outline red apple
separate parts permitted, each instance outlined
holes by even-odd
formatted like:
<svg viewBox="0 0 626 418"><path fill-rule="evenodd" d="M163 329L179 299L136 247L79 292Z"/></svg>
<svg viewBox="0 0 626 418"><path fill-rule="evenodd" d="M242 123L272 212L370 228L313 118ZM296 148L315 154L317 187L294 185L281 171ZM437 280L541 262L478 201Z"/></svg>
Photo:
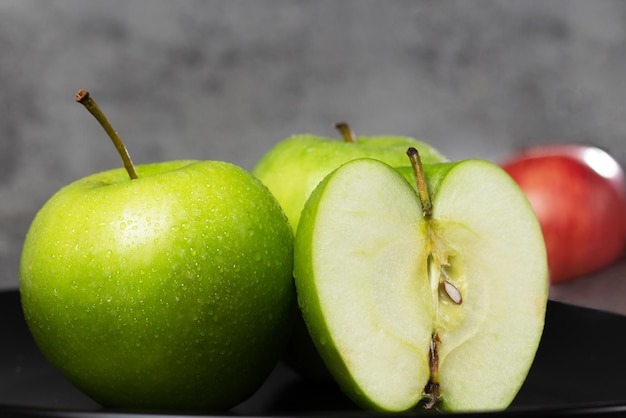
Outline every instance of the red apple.
<svg viewBox="0 0 626 418"><path fill-rule="evenodd" d="M579 145L561 144L531 147L501 165L525 192L540 222L546 244L551 283L559 282L595 272L611 264L623 255L626 244L626 191L624 171L618 162L606 152L596 147Z"/></svg>

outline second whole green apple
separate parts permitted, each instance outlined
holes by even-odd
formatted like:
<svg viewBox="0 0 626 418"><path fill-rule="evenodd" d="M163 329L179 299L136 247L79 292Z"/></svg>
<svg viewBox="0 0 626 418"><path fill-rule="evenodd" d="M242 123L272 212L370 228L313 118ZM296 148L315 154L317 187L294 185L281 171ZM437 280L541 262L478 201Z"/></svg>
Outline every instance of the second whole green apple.
<svg viewBox="0 0 626 418"><path fill-rule="evenodd" d="M406 166L406 151L408 147L414 147L419 150L423 162L428 164L448 161L445 157L432 146L410 137L385 135L375 136L355 136L349 126L343 122L336 125L343 136L343 141L309 134L294 135L278 143L263 156L252 170L253 174L267 186L282 206L295 232L304 205L311 192L326 175L346 162L360 158L373 158L384 162L392 166Z"/></svg>

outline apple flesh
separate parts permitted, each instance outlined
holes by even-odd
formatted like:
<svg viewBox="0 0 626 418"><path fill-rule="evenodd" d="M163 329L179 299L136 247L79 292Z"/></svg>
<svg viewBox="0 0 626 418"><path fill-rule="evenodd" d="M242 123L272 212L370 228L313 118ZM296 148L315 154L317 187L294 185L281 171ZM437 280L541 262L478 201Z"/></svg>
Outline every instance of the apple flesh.
<svg viewBox="0 0 626 418"><path fill-rule="evenodd" d="M362 408L390 412L406 411L422 403L425 407L456 411L504 409L512 401L525 379L535 355L543 329L548 293L546 253L539 224L524 194L509 176L495 164L477 160L423 166L433 212L426 211L414 188L399 172L386 164L372 159L359 159L345 164L328 175L313 192L303 211L296 235L294 273L300 308L315 345L328 368L344 392Z"/></svg>
<svg viewBox="0 0 626 418"><path fill-rule="evenodd" d="M598 271L613 263L622 256L626 247L626 185L622 168L608 153L595 147L578 145L549 145L530 148L502 164L503 168L510 174L525 192L533 207L541 225L547 248L551 282L561 282Z"/></svg>
<svg viewBox="0 0 626 418"><path fill-rule="evenodd" d="M295 311L295 293L292 276L293 252L293 232L277 201L263 185L247 171L229 163L213 161L176 161L137 166L138 179L131 180L122 168L88 176L61 189L38 212L27 234L21 259L20 290L26 320L37 344L50 362L81 390L106 407L152 410L223 410L238 404L257 390L275 365L286 343Z"/></svg>

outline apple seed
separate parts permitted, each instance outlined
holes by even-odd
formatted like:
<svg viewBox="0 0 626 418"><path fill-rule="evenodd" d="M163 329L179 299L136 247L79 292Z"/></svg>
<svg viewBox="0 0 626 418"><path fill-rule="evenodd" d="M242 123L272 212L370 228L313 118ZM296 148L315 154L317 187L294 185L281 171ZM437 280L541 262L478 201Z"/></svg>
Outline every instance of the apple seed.
<svg viewBox="0 0 626 418"><path fill-rule="evenodd" d="M441 287L446 295L447 295L452 302L458 305L462 304L462 295L458 289L453 283L449 281L444 279L441 283Z"/></svg>

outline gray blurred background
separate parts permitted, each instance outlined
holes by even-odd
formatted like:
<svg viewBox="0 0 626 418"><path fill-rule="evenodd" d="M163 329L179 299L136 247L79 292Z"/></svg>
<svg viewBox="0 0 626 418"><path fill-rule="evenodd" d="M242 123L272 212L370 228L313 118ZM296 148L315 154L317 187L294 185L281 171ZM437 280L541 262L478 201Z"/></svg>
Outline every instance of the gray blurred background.
<svg viewBox="0 0 626 418"><path fill-rule="evenodd" d="M78 88L89 89L127 144L135 163L187 158L228 160L249 169L272 145L291 134L307 132L336 137L332 124L346 119L358 134L405 134L433 144L451 159L478 157L497 162L526 145L557 142L592 143L609 150L624 165L626 159L626 2L605 0L465 1L273 1L111 0L104 2L71 0L63 1L1 0L0 5L0 288L16 287L22 240L36 211L59 187L90 173L120 166L120 160L101 128L73 97Z"/></svg>

